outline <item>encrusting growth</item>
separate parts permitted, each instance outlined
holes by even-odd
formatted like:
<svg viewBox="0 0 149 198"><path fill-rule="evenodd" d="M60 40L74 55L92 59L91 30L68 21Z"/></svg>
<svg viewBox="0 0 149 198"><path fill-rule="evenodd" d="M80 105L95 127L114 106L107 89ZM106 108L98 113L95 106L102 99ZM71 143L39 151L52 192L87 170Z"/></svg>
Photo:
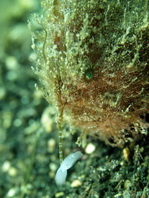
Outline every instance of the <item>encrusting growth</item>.
<svg viewBox="0 0 149 198"><path fill-rule="evenodd" d="M35 17L41 26L42 32L33 35L34 39L34 48L37 55L36 66L34 69L43 85L43 92L48 102L56 105L62 121L78 128L82 131L82 136L90 135L103 140L108 144L115 146L122 147L129 142L138 140L143 134L147 134L148 127L149 103L149 0L142 1L134 0L130 1L114 0L60 0L42 0L43 14Z"/></svg>

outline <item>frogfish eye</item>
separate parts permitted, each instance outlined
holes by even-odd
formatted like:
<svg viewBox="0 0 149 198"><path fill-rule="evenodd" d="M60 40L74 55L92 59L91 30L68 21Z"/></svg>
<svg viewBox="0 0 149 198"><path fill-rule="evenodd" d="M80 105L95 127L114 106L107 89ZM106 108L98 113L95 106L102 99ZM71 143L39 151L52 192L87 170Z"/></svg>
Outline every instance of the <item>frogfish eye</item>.
<svg viewBox="0 0 149 198"><path fill-rule="evenodd" d="M87 81L92 80L94 75L93 76L93 71L91 69L87 69L89 70L86 70L85 74L85 78Z"/></svg>

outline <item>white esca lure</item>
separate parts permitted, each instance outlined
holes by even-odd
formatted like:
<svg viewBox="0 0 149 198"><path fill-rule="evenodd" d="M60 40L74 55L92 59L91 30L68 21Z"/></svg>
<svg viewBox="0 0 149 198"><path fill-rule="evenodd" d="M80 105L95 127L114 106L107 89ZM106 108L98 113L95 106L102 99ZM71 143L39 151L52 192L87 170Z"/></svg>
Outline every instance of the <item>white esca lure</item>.
<svg viewBox="0 0 149 198"><path fill-rule="evenodd" d="M63 185L65 182L67 174L67 170L73 166L76 162L76 161L80 159L83 155L80 151L77 151L77 152L69 154L62 162L59 168L56 173L55 180L56 184L59 185Z"/></svg>

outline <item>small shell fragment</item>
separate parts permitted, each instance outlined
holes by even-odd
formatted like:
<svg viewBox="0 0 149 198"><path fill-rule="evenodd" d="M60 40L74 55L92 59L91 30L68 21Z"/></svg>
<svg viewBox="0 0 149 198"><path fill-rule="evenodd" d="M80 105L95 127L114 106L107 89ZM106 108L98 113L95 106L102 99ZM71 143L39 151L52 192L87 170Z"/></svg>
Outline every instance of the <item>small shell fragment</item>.
<svg viewBox="0 0 149 198"><path fill-rule="evenodd" d="M69 154L63 161L60 166L56 173L55 180L56 184L59 186L63 185L65 183L67 174L67 170L73 166L76 162L76 161L80 159L83 155L80 151L77 151L77 152Z"/></svg>

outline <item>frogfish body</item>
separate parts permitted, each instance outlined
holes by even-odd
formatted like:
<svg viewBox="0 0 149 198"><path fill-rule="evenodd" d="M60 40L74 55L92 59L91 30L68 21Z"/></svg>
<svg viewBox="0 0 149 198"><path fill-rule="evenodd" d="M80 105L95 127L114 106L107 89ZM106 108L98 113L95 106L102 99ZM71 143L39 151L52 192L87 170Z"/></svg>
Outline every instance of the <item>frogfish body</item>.
<svg viewBox="0 0 149 198"><path fill-rule="evenodd" d="M35 70L39 77L43 85L43 91L45 96L49 103L56 105L60 115L64 121L75 127L79 128L84 136L89 135L100 139L113 146L123 147L127 143L138 140L143 134L147 134L148 126L149 104L149 0L142 1L134 0L130 1L112 0L42 0L43 13L37 17L42 29L40 33L34 35L35 49L38 57L36 61L37 66Z"/></svg>

